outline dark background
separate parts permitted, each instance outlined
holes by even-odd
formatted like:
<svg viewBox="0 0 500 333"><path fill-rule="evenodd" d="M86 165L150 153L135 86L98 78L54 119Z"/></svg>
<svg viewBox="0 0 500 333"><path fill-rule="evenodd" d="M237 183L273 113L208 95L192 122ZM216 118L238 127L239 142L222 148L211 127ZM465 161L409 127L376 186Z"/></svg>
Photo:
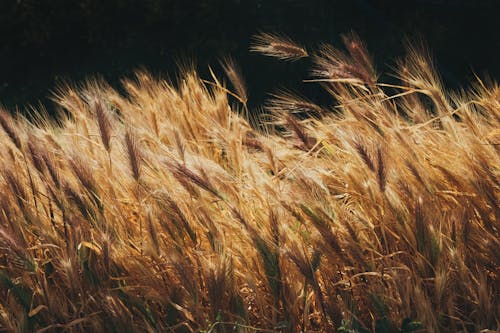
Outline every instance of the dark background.
<svg viewBox="0 0 500 333"><path fill-rule="evenodd" d="M440 72L447 87L456 88L467 84L475 73L482 75L486 72L495 79L500 79L500 56L499 17L500 1L492 0L296 0L86 0L0 0L0 103L12 110L19 106L44 104L51 110L50 93L62 80L77 82L93 75L100 74L118 88L120 78L131 74L134 69L142 66L157 75L174 77L178 71L177 64L194 60L202 74L208 77L206 70L208 63L219 70L217 58L231 54L239 63L249 87L250 102L252 106L260 105L269 93L280 87L297 88L307 76L308 60L295 63L284 63L248 52L251 36L260 31L283 33L295 39L311 49L324 42L340 45L340 34L354 30L366 41L380 72L389 70L396 57L404 55L403 42L405 38L414 39L421 36L426 41L435 57ZM305 94L314 96L306 83Z"/></svg>

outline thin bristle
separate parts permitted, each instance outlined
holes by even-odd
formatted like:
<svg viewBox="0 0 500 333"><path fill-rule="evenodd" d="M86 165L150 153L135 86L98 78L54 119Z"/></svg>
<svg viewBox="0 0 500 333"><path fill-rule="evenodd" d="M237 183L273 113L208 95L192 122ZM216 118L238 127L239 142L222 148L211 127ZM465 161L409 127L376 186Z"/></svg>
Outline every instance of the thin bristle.
<svg viewBox="0 0 500 333"><path fill-rule="evenodd" d="M364 162L368 167L371 171L375 171L375 166L373 160L368 151L366 145L358 141L354 142L354 146L356 150Z"/></svg>
<svg viewBox="0 0 500 333"><path fill-rule="evenodd" d="M306 129L301 125L297 119L296 120L292 115L286 117L286 121L289 126L293 132L301 142L301 145L305 150L309 150L313 148L316 142L316 139L312 137L308 134Z"/></svg>
<svg viewBox="0 0 500 333"><path fill-rule="evenodd" d="M86 190L90 193L94 195L97 193L97 182L91 169L86 163L81 156L75 155L69 159L69 163L73 171L77 178Z"/></svg>
<svg viewBox="0 0 500 333"><path fill-rule="evenodd" d="M130 128L125 132L125 143L127 150L130 167L133 176L136 181L139 181L140 175L140 169L141 157L137 139L136 136Z"/></svg>
<svg viewBox="0 0 500 333"><path fill-rule="evenodd" d="M244 104L248 101L247 89L240 68L232 58L228 57L221 61L221 66L229 79L235 90L238 96Z"/></svg>
<svg viewBox="0 0 500 333"><path fill-rule="evenodd" d="M29 134L28 137L28 150L30 154L33 165L39 173L43 174L44 172L44 163L43 159L42 154L40 151L41 149L36 138L31 134Z"/></svg>
<svg viewBox="0 0 500 333"><path fill-rule="evenodd" d="M154 218L151 209L148 209L147 214L147 221L148 231L151 241L153 249L155 255L158 256L160 255L160 247L159 243L157 230L155 224Z"/></svg>
<svg viewBox="0 0 500 333"><path fill-rule="evenodd" d="M4 131L19 150L22 150L22 142L20 136L18 135L18 131L13 123L13 120L11 116L5 110L1 109L0 110L0 125Z"/></svg>
<svg viewBox="0 0 500 333"><path fill-rule="evenodd" d="M387 175L386 163L384 155L384 153L381 147L377 147L377 176L380 192L384 192L386 187Z"/></svg>
<svg viewBox="0 0 500 333"><path fill-rule="evenodd" d="M94 107L97 119L99 129L102 142L106 150L109 151L110 149L111 138L112 130L112 126L109 114L104 109L104 105L103 107L101 99L96 99L94 103Z"/></svg>
<svg viewBox="0 0 500 333"><path fill-rule="evenodd" d="M284 60L296 61L297 60L308 56L306 49L301 46L293 41L289 38L275 34L266 33L262 33L254 36L254 41L250 48L251 51L260 53L267 56L274 57Z"/></svg>
<svg viewBox="0 0 500 333"><path fill-rule="evenodd" d="M345 43L355 50L350 50L350 54L346 54L330 45L323 45L318 54L313 57L315 67L312 72L313 76L326 82L342 82L356 84L364 84L371 85L375 84L377 77L374 69L371 63L367 63L369 56L363 54L364 49L360 47L354 47L357 43L350 44L347 38Z"/></svg>
<svg viewBox="0 0 500 333"><path fill-rule="evenodd" d="M318 105L310 101L291 92L286 91L282 91L271 96L274 97L270 100L266 106L266 110L273 114L286 110L293 113L302 115L303 114L310 116L319 117L323 115L326 111Z"/></svg>
<svg viewBox="0 0 500 333"><path fill-rule="evenodd" d="M34 264L28 253L24 247L16 241L12 235L8 234L6 230L0 229L0 249L7 257L9 265L10 267L11 265L18 270L22 270L26 269L31 270L34 268Z"/></svg>

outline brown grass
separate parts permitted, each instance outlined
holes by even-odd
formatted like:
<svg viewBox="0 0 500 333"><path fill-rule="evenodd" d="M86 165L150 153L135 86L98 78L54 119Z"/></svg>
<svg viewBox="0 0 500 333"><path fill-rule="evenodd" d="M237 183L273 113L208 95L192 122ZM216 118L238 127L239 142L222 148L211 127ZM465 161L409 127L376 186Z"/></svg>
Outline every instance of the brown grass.
<svg viewBox="0 0 500 333"><path fill-rule="evenodd" d="M468 92L446 93L426 54L412 50L400 65L400 86L380 84L369 56L357 36L345 36L346 53L325 45L314 57L314 75L336 102L335 109L322 108L288 93L280 94L267 108L272 123L265 132L254 128L245 117L231 110L227 89L217 81L206 84L191 72L185 72L177 87L141 71L132 80L124 80L125 97L103 83L90 83L82 89L68 88L55 98L66 111L57 125L46 118L37 125L0 111L0 298L0 331L102 331L229 332L235 330L241 332L411 332L411 326L422 332L483 332L499 330L499 164L500 86L479 80ZM241 77L229 62L225 67L241 99L247 95ZM277 43L270 34L263 42Z"/></svg>
<svg viewBox="0 0 500 333"><path fill-rule="evenodd" d="M254 52L258 52L264 55L277 58L283 60L295 61L302 58L310 56L309 55L305 48L287 37L281 35L268 33L261 33L254 36L254 40L250 50Z"/></svg>

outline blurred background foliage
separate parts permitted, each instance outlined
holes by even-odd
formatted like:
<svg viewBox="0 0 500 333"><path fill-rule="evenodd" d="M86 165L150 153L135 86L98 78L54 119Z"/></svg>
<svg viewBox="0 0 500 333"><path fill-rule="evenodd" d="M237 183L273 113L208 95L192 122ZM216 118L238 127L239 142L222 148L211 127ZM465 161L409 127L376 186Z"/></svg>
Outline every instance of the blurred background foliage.
<svg viewBox="0 0 500 333"><path fill-rule="evenodd" d="M279 63L274 60L250 53L248 49L252 35L260 31L284 33L312 49L323 42L340 45L340 34L354 30L366 41L380 71L386 71L394 62L394 58L404 54L403 41L424 38L436 58L439 70L447 86L457 88L470 80L475 72L482 74L486 71L494 78L500 78L498 23L497 18L500 7L500 0L317 0L313 1L285 0L75 0L0 0L0 103L12 109L18 105L22 111L24 105L42 103L51 108L47 98L59 82L66 80L76 82L97 74L101 75L115 86L119 86L119 79L138 68L145 68L158 75L175 77L179 65L195 61L202 75L207 75L207 64L218 68L218 59L227 55L233 56L239 63L249 87L250 103L254 106L261 104L269 93L280 87L296 88L307 75L308 63ZM300 89L312 98L319 98L308 85Z"/></svg>

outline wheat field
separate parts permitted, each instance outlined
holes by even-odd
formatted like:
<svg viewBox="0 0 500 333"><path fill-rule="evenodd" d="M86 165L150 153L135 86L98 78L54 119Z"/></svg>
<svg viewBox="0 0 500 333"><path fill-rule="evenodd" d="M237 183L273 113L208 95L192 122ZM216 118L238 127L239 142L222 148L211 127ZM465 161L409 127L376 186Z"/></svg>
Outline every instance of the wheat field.
<svg viewBox="0 0 500 333"><path fill-rule="evenodd" d="M259 34L251 50L287 60L307 58L312 62L311 77L302 84L316 85L331 95L332 107L321 106L287 91L275 94L258 114L248 109L245 83L233 61L223 62L226 77L199 78L194 71L183 70L175 84L142 71L123 81L123 93L98 80L60 87L53 97L61 109L56 121L39 110L32 118L0 111L0 331L19 332L492 332L500 329L499 270L500 85L479 78L466 90L446 91L426 51L412 47L394 69L399 84L380 83L372 61L362 42L354 35L345 35L343 48L325 45L311 52L281 35Z"/></svg>

